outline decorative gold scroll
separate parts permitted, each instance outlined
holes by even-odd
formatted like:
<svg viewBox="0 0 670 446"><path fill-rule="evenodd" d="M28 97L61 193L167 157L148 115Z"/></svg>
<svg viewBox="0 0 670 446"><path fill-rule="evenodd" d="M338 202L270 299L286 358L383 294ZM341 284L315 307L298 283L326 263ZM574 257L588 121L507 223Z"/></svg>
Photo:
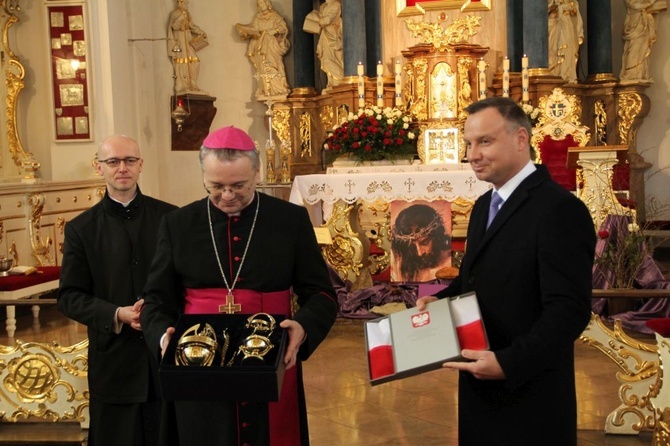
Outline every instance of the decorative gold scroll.
<svg viewBox="0 0 670 446"><path fill-rule="evenodd" d="M428 44L432 44L437 51L447 51L451 45L463 43L467 43L470 38L477 34L477 29L480 25L481 20L481 16L462 16L455 19L447 28L443 28L437 23L416 22L412 19L405 19L406 26L414 38L418 38L423 43Z"/></svg>
<svg viewBox="0 0 670 446"><path fill-rule="evenodd" d="M9 151L24 180L35 180L41 164L34 158L33 154L24 150L18 134L17 121L17 111L19 96L24 87L25 70L19 59L10 47L9 36L9 28L20 20L14 13L17 9L8 7L7 0L2 0L1 4L2 12L0 19L2 26L2 49L4 60L3 66L5 73L6 95L5 101L6 107L5 111L6 121L6 134ZM2 161L0 158L0 166Z"/></svg>

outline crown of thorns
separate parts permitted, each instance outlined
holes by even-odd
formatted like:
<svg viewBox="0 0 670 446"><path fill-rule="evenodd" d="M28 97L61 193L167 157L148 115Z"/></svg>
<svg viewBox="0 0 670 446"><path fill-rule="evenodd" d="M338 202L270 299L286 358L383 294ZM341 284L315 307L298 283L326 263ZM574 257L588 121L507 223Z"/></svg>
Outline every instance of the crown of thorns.
<svg viewBox="0 0 670 446"><path fill-rule="evenodd" d="M412 232L408 234L401 234L397 232L395 227L392 232L393 239L401 241L407 243L412 243L425 237L430 234L434 231L441 225L442 221L440 215L436 214L428 225L422 227L417 230Z"/></svg>

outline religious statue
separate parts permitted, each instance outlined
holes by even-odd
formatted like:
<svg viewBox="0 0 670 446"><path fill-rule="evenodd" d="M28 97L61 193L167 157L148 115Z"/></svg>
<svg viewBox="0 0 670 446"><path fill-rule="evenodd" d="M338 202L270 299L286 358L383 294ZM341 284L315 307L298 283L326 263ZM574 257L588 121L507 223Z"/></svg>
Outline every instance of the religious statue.
<svg viewBox="0 0 670 446"><path fill-rule="evenodd" d="M288 27L285 19L274 10L269 0L257 0L257 13L252 22L247 25L238 23L234 26L243 39L249 39L247 55L255 70L255 76L258 82L258 87L256 93L256 98L263 101L269 97L287 97L289 90L283 60L283 56L288 52L290 45L288 37Z"/></svg>
<svg viewBox="0 0 670 446"><path fill-rule="evenodd" d="M627 10L622 37L624 41L624 47L622 59L622 69L620 75L621 81L651 81L649 70L649 58L652 46L657 38L656 24L654 15L667 9L667 0L625 0Z"/></svg>
<svg viewBox="0 0 670 446"><path fill-rule="evenodd" d="M172 61L175 79L175 95L190 93L207 94L197 86L197 80L200 68L200 62L196 53L208 45L206 33L193 23L187 8L186 0L177 0L177 6L170 14L168 19L167 42L168 55Z"/></svg>
<svg viewBox="0 0 670 446"><path fill-rule="evenodd" d="M319 38L316 53L321 65L321 70L325 72L328 80L327 84L327 88L339 85L344 77L343 52L341 5L340 0L327 0L320 6L318 11L314 10L307 15L303 27L304 31L314 34L319 34Z"/></svg>
<svg viewBox="0 0 670 446"><path fill-rule="evenodd" d="M549 0L549 19L548 28L549 32L548 45L549 69L553 74L561 77L569 82L577 82L577 62L579 58L579 46L584 42L584 31L582 18L579 9L578 1L573 0Z"/></svg>

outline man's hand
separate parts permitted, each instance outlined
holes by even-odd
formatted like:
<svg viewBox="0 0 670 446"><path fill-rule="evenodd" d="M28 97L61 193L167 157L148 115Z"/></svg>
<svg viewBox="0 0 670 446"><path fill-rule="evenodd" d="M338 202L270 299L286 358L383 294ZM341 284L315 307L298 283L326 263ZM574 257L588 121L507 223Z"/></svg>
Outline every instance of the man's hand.
<svg viewBox="0 0 670 446"><path fill-rule="evenodd" d="M118 319L123 323L138 331L143 331L140 322L140 313L144 303L144 299L139 299L131 306L120 307L118 313Z"/></svg>
<svg viewBox="0 0 670 446"><path fill-rule="evenodd" d="M424 296L419 298L418 298L416 302L416 306L419 311L424 311L428 303L433 302L438 300L438 298L434 296Z"/></svg>
<svg viewBox="0 0 670 446"><path fill-rule="evenodd" d="M500 380L506 378L504 373L494 353L490 351L486 350L481 351L464 349L461 353L461 355L472 362L445 362L442 367L471 373L475 378L485 380Z"/></svg>
<svg viewBox="0 0 670 446"><path fill-rule="evenodd" d="M286 365L286 369L289 369L297 364L297 356L300 346L304 340L306 335L304 328L297 322L293 320L285 319L280 323L280 327L288 330L289 342L285 353L284 362Z"/></svg>
<svg viewBox="0 0 670 446"><path fill-rule="evenodd" d="M164 335L162 336L161 341L161 358L163 358L170 342L171 338L175 331L175 327L168 327Z"/></svg>

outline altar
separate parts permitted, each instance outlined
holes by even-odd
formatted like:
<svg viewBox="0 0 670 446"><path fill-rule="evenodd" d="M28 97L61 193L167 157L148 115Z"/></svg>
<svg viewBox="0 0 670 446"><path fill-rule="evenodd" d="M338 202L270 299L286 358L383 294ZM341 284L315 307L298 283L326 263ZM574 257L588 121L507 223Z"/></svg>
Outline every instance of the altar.
<svg viewBox="0 0 670 446"><path fill-rule="evenodd" d="M452 238L465 238L471 209L476 199L492 187L489 183L478 180L468 164L430 164L392 165L380 167L353 166L329 169L331 173L295 176L288 201L307 207L314 227L328 227L333 243L323 247L324 258L344 278L360 283L370 282L369 276L377 274L389 267L390 245L389 233L390 229L389 204L395 200L414 201L419 200L432 201L441 200L450 201L452 220ZM377 248L371 255L370 246L372 242Z"/></svg>

